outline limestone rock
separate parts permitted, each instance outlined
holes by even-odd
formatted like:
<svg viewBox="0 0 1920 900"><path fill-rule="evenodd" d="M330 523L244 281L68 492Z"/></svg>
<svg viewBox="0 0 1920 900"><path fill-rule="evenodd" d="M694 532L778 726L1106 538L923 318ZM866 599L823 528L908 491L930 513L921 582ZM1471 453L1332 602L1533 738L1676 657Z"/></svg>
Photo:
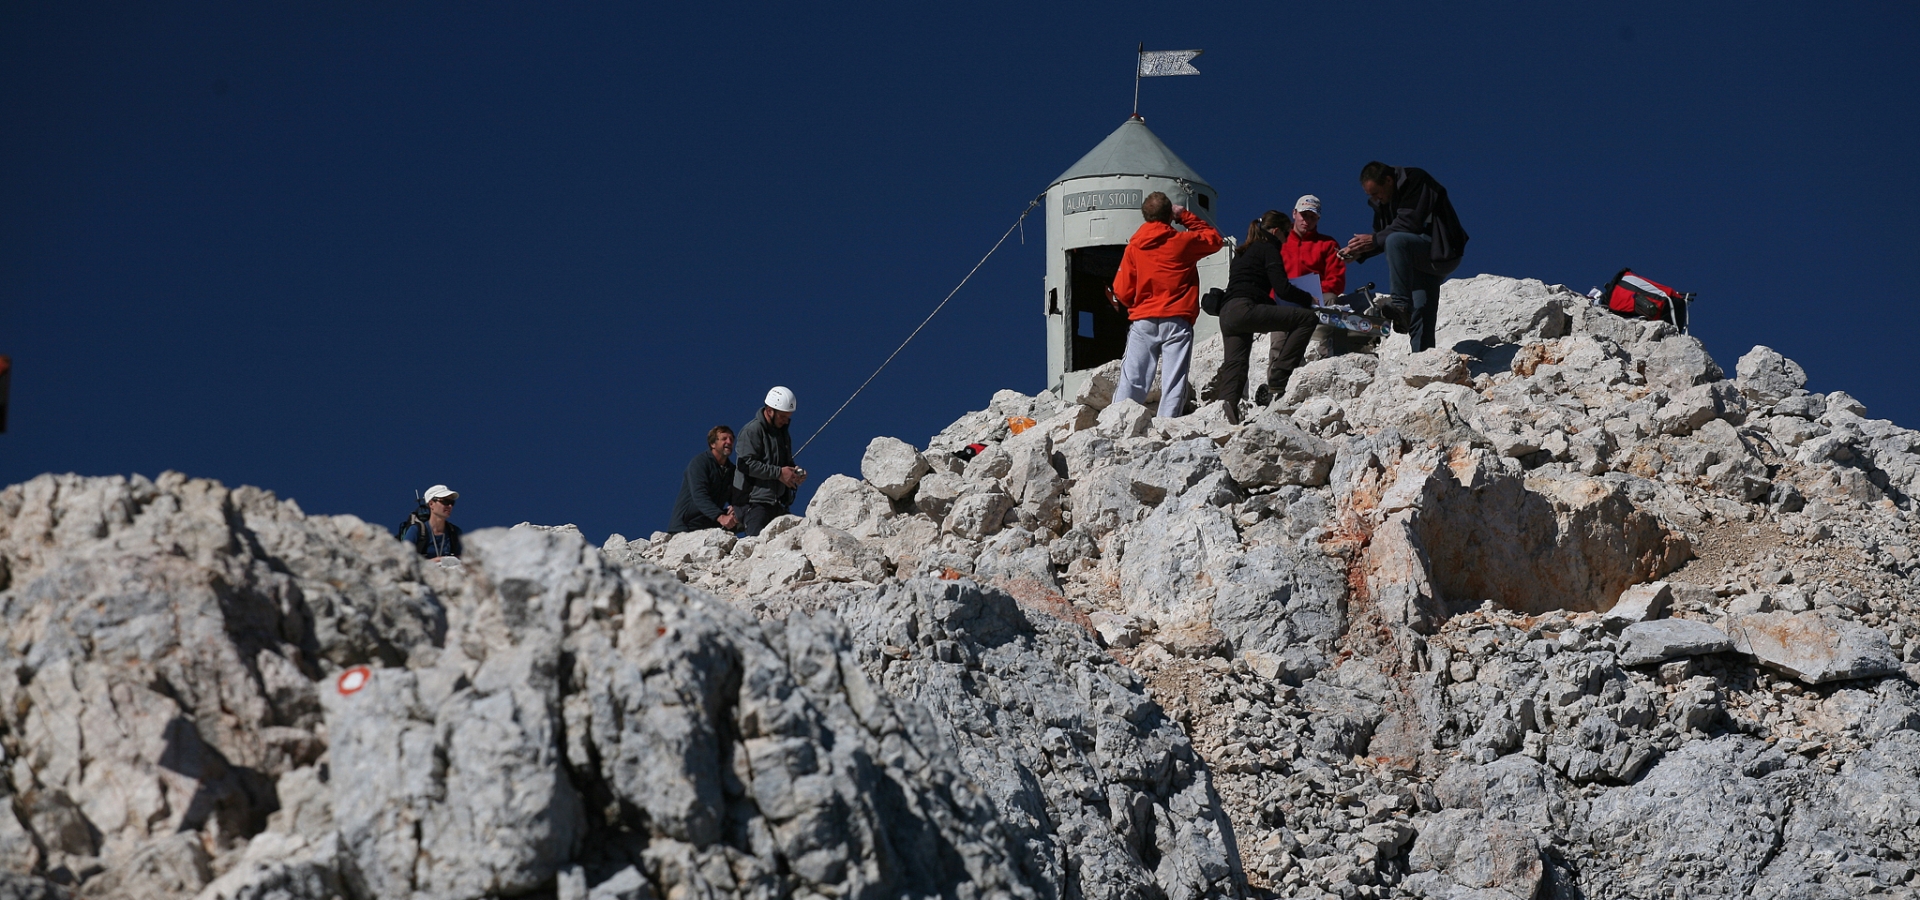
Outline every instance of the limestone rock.
<svg viewBox="0 0 1920 900"><path fill-rule="evenodd" d="M711 564L725 558L734 547L737 538L732 534L718 527L678 533L673 535L651 554L662 566L675 567L691 564Z"/></svg>
<svg viewBox="0 0 1920 900"><path fill-rule="evenodd" d="M1606 898L1652 896L1686 883L1691 897L1746 897L1777 849L1790 805L1786 790L1787 773L1779 771L1786 760L1749 737L1730 735L1713 740L1693 742L1662 760L1636 784L1603 793L1592 802L1585 821L1596 856L1590 859L1584 883L1601 889L1588 895ZM1672 815L1674 809L1690 810L1687 816Z"/></svg>
<svg viewBox="0 0 1920 900"><path fill-rule="evenodd" d="M1620 638L1619 663L1626 666L1645 665L1682 657L1724 652L1733 649L1733 644L1725 632L1705 623L1687 619L1664 619L1631 623L1623 630Z"/></svg>
<svg viewBox="0 0 1920 900"><path fill-rule="evenodd" d="M1232 490L1223 473L1217 473L1176 496L1169 497L1145 517L1125 530L1125 548L1118 567L1119 583L1125 606L1121 611L1164 627L1208 622L1215 575L1223 576L1238 564L1232 521L1224 507L1238 498L1230 493L1223 497L1220 492Z"/></svg>
<svg viewBox="0 0 1920 900"><path fill-rule="evenodd" d="M1012 497L1002 490L988 490L966 495L956 502L947 517L944 526L947 531L964 538L977 540L997 533L1005 523L1006 517L1015 505Z"/></svg>
<svg viewBox="0 0 1920 900"><path fill-rule="evenodd" d="M1459 354L1451 350L1436 347L1413 355L1407 359L1398 376L1408 387L1419 388L1435 382L1463 385L1470 381L1470 374L1466 364Z"/></svg>
<svg viewBox="0 0 1920 900"><path fill-rule="evenodd" d="M1313 362L1296 369L1289 381L1287 390L1280 403L1282 407L1296 406L1310 398L1324 398L1334 401L1349 400L1360 396L1373 381L1379 366L1379 358L1365 354L1347 354L1327 358Z"/></svg>
<svg viewBox="0 0 1920 900"><path fill-rule="evenodd" d="M1687 542L1635 507L1618 486L1595 478L1515 478L1493 463L1486 451L1454 452L1445 457L1425 451L1387 460L1350 444L1335 492L1357 516L1378 522L1362 565L1372 592L1422 628L1433 627L1446 602L1494 600L1508 608L1529 612L1571 608L1608 609L1627 587L1671 572L1691 554Z"/></svg>
<svg viewBox="0 0 1920 900"><path fill-rule="evenodd" d="M1071 399L1072 403L1086 406L1098 411L1106 409L1111 402L1120 378L1121 368L1121 360L1113 360L1088 372Z"/></svg>
<svg viewBox="0 0 1920 900"><path fill-rule="evenodd" d="M1747 406L1745 398L1725 381L1688 387L1675 394L1655 416L1655 423L1664 434L1687 435L1716 419L1724 419L1736 425L1745 420Z"/></svg>
<svg viewBox="0 0 1920 900"><path fill-rule="evenodd" d="M1644 367L1646 384L1675 394L1694 386L1720 381L1724 378L1724 372L1706 351L1704 346L1698 339L1688 335L1671 334L1664 337L1637 345L1633 348L1636 356L1641 359Z"/></svg>
<svg viewBox="0 0 1920 900"><path fill-rule="evenodd" d="M1900 671L1899 659L1892 653L1884 633L1821 613L1779 611L1733 616L1726 625L1736 651L1753 656L1759 662L1809 684L1892 674Z"/></svg>
<svg viewBox="0 0 1920 900"><path fill-rule="evenodd" d="M202 870L172 835L189 834L201 853L231 851L263 827L271 805L271 780L262 770L285 765L283 736L316 724L313 693L287 681L318 678L320 666L401 660L445 638L445 614L418 556L383 530L348 517L305 517L295 505L254 488L235 489L169 472L158 479L45 476L0 491L0 621L7 623L0 655L14 674L0 688L19 823L34 835L45 856L12 852L40 870L102 866L124 882L136 868L187 886Z"/></svg>
<svg viewBox="0 0 1920 900"><path fill-rule="evenodd" d="M1865 417L1867 413L1866 407L1844 391L1834 391L1824 398L1826 407L1830 411L1845 413L1857 417Z"/></svg>
<svg viewBox="0 0 1920 900"><path fill-rule="evenodd" d="M1920 763L1919 432L1874 419L1842 391L1820 396L1747 364L1730 383L1696 338L1596 310L1561 287L1485 276L1446 283L1440 349L1415 357L1394 341L1303 366L1279 403L1229 427L1216 403L1174 420L1004 390L932 437L926 453L883 439L868 480L829 479L808 518L781 516L755 539L710 533L589 544L569 526L474 532L462 565L426 565L381 527L171 473L152 480L44 476L0 491L0 896L313 898L937 896L1008 897L1903 897L1914 889ZM1275 441L1332 464L1317 478L1289 475ZM1010 416L1040 423L1013 436Z"/></svg>
<svg viewBox="0 0 1920 900"><path fill-rule="evenodd" d="M1053 443L1050 432L1039 429L1033 429L1008 441L1004 446L1010 465L1003 482L1018 511L1022 526L1032 530L1059 531L1061 522L1061 501L1067 495L1068 483L1055 468Z"/></svg>
<svg viewBox="0 0 1920 900"><path fill-rule="evenodd" d="M966 491L967 483L961 476L938 472L934 472L924 476L920 481L914 499L916 509L937 521L944 520L959 497Z"/></svg>
<svg viewBox="0 0 1920 900"><path fill-rule="evenodd" d="M1488 343L1522 343L1524 339L1555 338L1567 334L1571 325L1568 307L1585 305L1587 299L1561 286L1544 284L1534 279L1516 279L1484 273L1470 278L1454 278L1441 284L1435 346L1447 350L1464 341L1479 340ZM1407 349L1405 341L1389 341L1382 343L1382 356L1406 356Z"/></svg>
<svg viewBox="0 0 1920 900"><path fill-rule="evenodd" d="M322 694L329 725L335 825L340 829L345 878L358 891L382 897L417 889L451 897L527 891L548 882L576 850L586 831L582 803L563 767L558 729L561 685L555 667L566 616L565 596L543 589L555 554L568 551L589 561L585 542L536 531L480 531L466 536L471 563L500 588L499 609L479 609L471 619L453 619L463 649L482 658L470 671L451 657L424 671L396 668L360 670L359 681L339 680Z"/></svg>
<svg viewBox="0 0 1920 900"><path fill-rule="evenodd" d="M809 520L843 531L865 535L877 535L882 532L885 520L892 514L892 505L887 496L867 482L837 474L829 477L822 483L808 503L806 510Z"/></svg>
<svg viewBox="0 0 1920 900"><path fill-rule="evenodd" d="M1459 896L1462 889L1487 900L1530 900L1537 896L1544 874L1544 864L1530 829L1504 821L1486 822L1474 811L1457 809L1441 812L1425 824L1408 857L1408 867L1415 874L1408 884L1429 896Z"/></svg>
<svg viewBox="0 0 1920 900"><path fill-rule="evenodd" d="M311 833L267 831L250 841L235 867L212 881L197 895L196 900L309 900L345 896L348 890L338 872L339 836L329 829Z"/></svg>
<svg viewBox="0 0 1920 900"><path fill-rule="evenodd" d="M1010 842L1029 849L1027 859L1046 896L1125 897L1235 897L1243 891L1228 823L1208 799L1213 789L1208 771L1182 733L1145 694L1136 675L1101 654L1080 627L1029 612L1008 596L969 584L919 579L878 589L843 608L856 643L870 648L897 647L905 653L872 651L865 661L867 674L888 694L913 700L943 720L960 745L960 762L1000 811Z"/></svg>
<svg viewBox="0 0 1920 900"><path fill-rule="evenodd" d="M877 437L870 442L861 459L861 474L863 479L892 500L903 500L912 495L922 476L931 471L931 467L914 446L896 438Z"/></svg>
<svg viewBox="0 0 1920 900"><path fill-rule="evenodd" d="M1145 434L1151 425L1153 417L1151 409L1131 400L1125 400L1102 408L1098 428L1105 436L1115 439L1138 437Z"/></svg>
<svg viewBox="0 0 1920 900"><path fill-rule="evenodd" d="M860 540L844 531L816 523L795 530L800 534L799 545L816 576L830 581L859 581L874 583L884 580L889 573L886 557L880 548Z"/></svg>
<svg viewBox="0 0 1920 900"><path fill-rule="evenodd" d="M1664 616L1673 599L1673 592L1670 584L1663 580L1634 586L1621 593L1618 599L1604 614L1608 621L1626 624L1643 622Z"/></svg>
<svg viewBox="0 0 1920 900"><path fill-rule="evenodd" d="M1229 474L1240 484L1249 486L1291 484L1314 486L1325 484L1336 453L1331 444L1307 432L1291 419L1276 412L1268 412L1250 422L1231 438L1220 454Z"/></svg>
<svg viewBox="0 0 1920 900"><path fill-rule="evenodd" d="M1758 405L1769 406L1804 388L1807 380L1806 372L1796 363L1768 347L1756 346L1737 361L1736 368L1737 384L1741 392Z"/></svg>

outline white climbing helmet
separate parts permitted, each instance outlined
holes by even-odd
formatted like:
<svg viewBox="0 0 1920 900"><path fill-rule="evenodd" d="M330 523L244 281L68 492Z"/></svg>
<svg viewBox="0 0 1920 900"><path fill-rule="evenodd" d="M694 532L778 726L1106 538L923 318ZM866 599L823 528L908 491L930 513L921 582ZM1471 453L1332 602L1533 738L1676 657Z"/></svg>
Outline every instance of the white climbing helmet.
<svg viewBox="0 0 1920 900"><path fill-rule="evenodd" d="M794 392L785 386L775 386L765 396L764 406L780 412L792 413L798 408Z"/></svg>

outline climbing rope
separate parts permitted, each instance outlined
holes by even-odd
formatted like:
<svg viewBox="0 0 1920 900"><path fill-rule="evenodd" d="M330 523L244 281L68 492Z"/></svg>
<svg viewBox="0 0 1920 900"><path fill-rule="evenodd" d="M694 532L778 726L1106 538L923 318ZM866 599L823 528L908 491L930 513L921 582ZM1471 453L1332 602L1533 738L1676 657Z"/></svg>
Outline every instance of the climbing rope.
<svg viewBox="0 0 1920 900"><path fill-rule="evenodd" d="M854 392L823 422L794 455L796 459L832 422L893 360L947 304L967 282L1022 224L1024 220L1039 204L1044 194L1033 199L1015 221L989 250L932 311Z"/></svg>

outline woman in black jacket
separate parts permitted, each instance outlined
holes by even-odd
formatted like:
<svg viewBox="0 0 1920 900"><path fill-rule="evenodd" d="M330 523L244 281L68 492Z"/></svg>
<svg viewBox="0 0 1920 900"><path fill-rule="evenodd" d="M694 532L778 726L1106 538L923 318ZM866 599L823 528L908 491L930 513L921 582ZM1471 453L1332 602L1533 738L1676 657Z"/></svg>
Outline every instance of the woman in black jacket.
<svg viewBox="0 0 1920 900"><path fill-rule="evenodd" d="M1307 345L1319 320L1307 307L1314 303L1311 295L1288 282L1280 251L1281 242L1293 223L1287 215L1271 209L1251 223L1247 240L1239 249L1231 265L1225 299L1219 314L1225 356L1211 393L1223 400L1229 422L1240 424L1239 404L1244 396L1254 335L1269 332L1275 333L1268 361L1267 387L1276 400L1284 391L1291 374L1301 363ZM1275 302L1275 295L1287 302Z"/></svg>

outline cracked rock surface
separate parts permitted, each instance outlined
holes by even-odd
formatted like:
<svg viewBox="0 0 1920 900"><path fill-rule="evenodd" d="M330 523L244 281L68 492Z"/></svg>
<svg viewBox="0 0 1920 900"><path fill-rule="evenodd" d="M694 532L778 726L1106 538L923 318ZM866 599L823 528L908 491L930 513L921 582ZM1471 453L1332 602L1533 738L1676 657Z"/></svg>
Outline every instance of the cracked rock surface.
<svg viewBox="0 0 1920 900"><path fill-rule="evenodd" d="M265 491L192 479L42 477L0 491L0 624L10 678L0 679L0 897L279 898L685 897L1382 898L1896 897L1920 895L1920 572L1912 505L1920 484L1920 433L1877 419L1845 392L1811 393L1803 368L1764 346L1725 366L1671 326L1615 318L1558 285L1486 275L1446 282L1437 350L1315 348L1283 396L1231 423L1217 402L1170 420L1111 397L1113 371L1096 372L1074 398L1004 391L923 443L876 437L854 474L825 478L805 516L781 517L754 539L712 531L587 545L575 529L532 526L470 533L465 564L442 569L353 517L310 516ZM1217 371L1218 344L1200 345L1196 372Z"/></svg>

